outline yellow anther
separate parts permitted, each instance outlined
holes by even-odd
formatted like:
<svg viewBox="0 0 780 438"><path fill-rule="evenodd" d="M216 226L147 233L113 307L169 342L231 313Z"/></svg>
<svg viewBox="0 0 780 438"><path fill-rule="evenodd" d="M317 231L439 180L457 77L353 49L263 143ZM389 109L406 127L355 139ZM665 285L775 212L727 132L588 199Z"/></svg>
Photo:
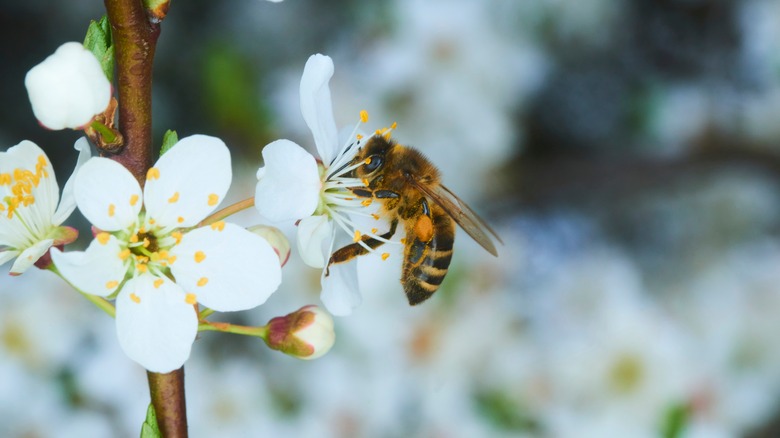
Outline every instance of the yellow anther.
<svg viewBox="0 0 780 438"><path fill-rule="evenodd" d="M355 230L355 232L353 238L353 242L357 242L360 241L362 236L359 230Z"/></svg>
<svg viewBox="0 0 780 438"><path fill-rule="evenodd" d="M129 239L129 242L132 243L137 243L139 240L139 238L137 234L133 234Z"/></svg>
<svg viewBox="0 0 780 438"><path fill-rule="evenodd" d="M405 244L406 242L406 238L400 238L400 242L401 244Z"/></svg>
<svg viewBox="0 0 780 438"><path fill-rule="evenodd" d="M211 229L214 230L220 231L224 230L225 224L225 222L223 221L218 221L211 224Z"/></svg>
<svg viewBox="0 0 780 438"><path fill-rule="evenodd" d="M117 287L119 283L115 280L110 280L112 281L108 281L105 286L107 290L108 289L111 290Z"/></svg>
<svg viewBox="0 0 780 438"><path fill-rule="evenodd" d="M372 159L373 158L369 157L364 160L364 164L368 165L371 164L372 160Z"/></svg>
<svg viewBox="0 0 780 438"><path fill-rule="evenodd" d="M108 216L110 217L114 217L115 213L116 207L112 202L108 207Z"/></svg>
<svg viewBox="0 0 780 438"><path fill-rule="evenodd" d="M193 305L197 303L196 295L192 293L187 293L185 296L185 302L188 304Z"/></svg>
<svg viewBox="0 0 780 438"><path fill-rule="evenodd" d="M170 236L174 238L176 242L176 244L179 244L181 242L183 234L179 231L175 231L171 233Z"/></svg>
<svg viewBox="0 0 780 438"><path fill-rule="evenodd" d="M372 228L371 231L372 234L376 234L378 230L377 228Z"/></svg>
<svg viewBox="0 0 780 438"><path fill-rule="evenodd" d="M168 259L169 257L169 252L166 250L161 250L157 253L154 253L158 255L158 259Z"/></svg>
<svg viewBox="0 0 780 438"><path fill-rule="evenodd" d="M397 122L394 122L392 123L390 128L394 130L395 129L397 128Z"/></svg>
<svg viewBox="0 0 780 438"><path fill-rule="evenodd" d="M154 288L158 289L164 284L164 280L160 278L157 278L153 283Z"/></svg>
<svg viewBox="0 0 780 438"><path fill-rule="evenodd" d="M144 228L143 226L138 229L138 234L142 234L146 233L146 231L145 226Z"/></svg>
<svg viewBox="0 0 780 438"><path fill-rule="evenodd" d="M198 280L197 285L197 286L201 287L205 286L208 282L208 278L206 277L202 277Z"/></svg>
<svg viewBox="0 0 780 438"><path fill-rule="evenodd" d="M381 256L381 257L383 261L388 259L390 255L389 253L383 253Z"/></svg>
<svg viewBox="0 0 780 438"><path fill-rule="evenodd" d="M375 220L379 220L380 218L379 214L373 213L371 215Z"/></svg>
<svg viewBox="0 0 780 438"><path fill-rule="evenodd" d="M216 194L213 193L209 195L208 198L207 204L210 206L216 206L219 202L219 196Z"/></svg>
<svg viewBox="0 0 780 438"><path fill-rule="evenodd" d="M175 192L168 200L168 203L174 203L178 201L180 196L179 192Z"/></svg>
<svg viewBox="0 0 780 438"><path fill-rule="evenodd" d="M362 182L365 186L369 186L369 182L367 178L364 178L361 180Z"/></svg>
<svg viewBox="0 0 780 438"><path fill-rule="evenodd" d="M148 272L148 266L145 264L141 263L136 265L136 268L140 273L144 273Z"/></svg>
<svg viewBox="0 0 780 438"><path fill-rule="evenodd" d="M143 264L148 263L149 259L149 257L141 255L136 255L135 258L138 263L142 263Z"/></svg>
<svg viewBox="0 0 780 438"><path fill-rule="evenodd" d="M141 301L140 297L139 297L134 293L129 293L131 294L129 296L131 300L137 304L139 304Z"/></svg>
<svg viewBox="0 0 780 438"><path fill-rule="evenodd" d="M383 136L386 140L390 140L391 136L391 131L388 130L388 131L383 134Z"/></svg>
<svg viewBox="0 0 780 438"><path fill-rule="evenodd" d="M105 232L101 232L96 235L96 238L100 244L104 245L107 244L110 238L110 234Z"/></svg>
<svg viewBox="0 0 780 438"><path fill-rule="evenodd" d="M369 115L367 111L365 110L361 110L360 113L360 119L362 123L367 123L369 119Z"/></svg>
<svg viewBox="0 0 780 438"><path fill-rule="evenodd" d="M148 221L149 225L155 225L156 223L156 222L153 218L149 218Z"/></svg>
<svg viewBox="0 0 780 438"><path fill-rule="evenodd" d="M131 195L129 202L131 206L135 206L139 200L139 195L135 194Z"/></svg>
<svg viewBox="0 0 780 438"><path fill-rule="evenodd" d="M152 167L147 171L147 175L146 177L147 181L156 180L160 178L160 173L158 168Z"/></svg>
<svg viewBox="0 0 780 438"><path fill-rule="evenodd" d="M10 185L12 183L12 179L10 174L6 173L2 173L1 175L0 173L0 186L6 185Z"/></svg>
<svg viewBox="0 0 780 438"><path fill-rule="evenodd" d="M129 249L125 249L119 253L119 256L121 260L125 260L131 255L131 251Z"/></svg>
<svg viewBox="0 0 780 438"><path fill-rule="evenodd" d="M363 139L363 135L359 134L357 134L356 137L357 140L361 140Z"/></svg>
<svg viewBox="0 0 780 438"><path fill-rule="evenodd" d="M361 202L361 203L363 206L367 206L371 205L372 201L372 199L366 199Z"/></svg>
<svg viewBox="0 0 780 438"><path fill-rule="evenodd" d="M206 258L206 254L204 252L200 251L196 251L194 255L194 259L196 263L200 263Z"/></svg>
<svg viewBox="0 0 780 438"><path fill-rule="evenodd" d="M171 256L167 258L167 264L170 265L171 265L176 261L177 257L175 256Z"/></svg>
<svg viewBox="0 0 780 438"><path fill-rule="evenodd" d="M35 203L35 199L34 196L30 195L28 195L23 198L23 204L25 207L31 205Z"/></svg>
<svg viewBox="0 0 780 438"><path fill-rule="evenodd" d="M186 220L182 217L180 215L177 219L177 222L180 224L184 222Z"/></svg>
<svg viewBox="0 0 780 438"><path fill-rule="evenodd" d="M148 248L150 244L150 242L148 238L144 238L143 241L142 245L144 248Z"/></svg>

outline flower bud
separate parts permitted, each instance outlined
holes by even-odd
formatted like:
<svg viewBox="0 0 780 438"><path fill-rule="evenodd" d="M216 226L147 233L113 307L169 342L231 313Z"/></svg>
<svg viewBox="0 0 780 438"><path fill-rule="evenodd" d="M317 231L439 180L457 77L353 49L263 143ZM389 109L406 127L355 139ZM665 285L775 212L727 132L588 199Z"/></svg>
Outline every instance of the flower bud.
<svg viewBox="0 0 780 438"><path fill-rule="evenodd" d="M43 126L55 130L67 128L79 129L90 122L95 115L104 111L109 104L111 93L111 86L97 58L81 44L76 42L70 42L62 45L50 56L27 72L25 83L35 116Z"/></svg>
<svg viewBox="0 0 780 438"><path fill-rule="evenodd" d="M290 243L282 231L275 227L264 225L258 225L248 228L248 230L264 238L271 246L279 257L281 266L284 266L287 262L290 256L291 250Z"/></svg>
<svg viewBox="0 0 780 438"><path fill-rule="evenodd" d="M295 357L308 360L317 358L328 352L335 342L334 322L331 316L325 311L314 305L309 305L285 316L273 318L268 325L268 334L266 341L269 347Z"/></svg>

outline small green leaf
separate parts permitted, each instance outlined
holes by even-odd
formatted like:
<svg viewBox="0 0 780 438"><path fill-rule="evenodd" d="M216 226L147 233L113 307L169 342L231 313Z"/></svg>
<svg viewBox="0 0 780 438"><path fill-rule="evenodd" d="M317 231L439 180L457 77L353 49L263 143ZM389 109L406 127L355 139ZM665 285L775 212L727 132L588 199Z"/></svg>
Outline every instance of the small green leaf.
<svg viewBox="0 0 780 438"><path fill-rule="evenodd" d="M91 20L84 42L84 46L94 54L99 61L104 72L109 80L112 81L114 69L114 49L112 41L110 24L106 16L97 21Z"/></svg>
<svg viewBox="0 0 780 438"><path fill-rule="evenodd" d="M676 404L669 407L666 412L663 423L661 436L665 438L676 438L681 437L689 421L690 413L690 407L685 404Z"/></svg>
<svg viewBox="0 0 780 438"><path fill-rule="evenodd" d="M143 438L162 438L157 421L155 410L151 402L148 408L146 417L145 421L142 426L140 437Z"/></svg>
<svg viewBox="0 0 780 438"><path fill-rule="evenodd" d="M160 157L165 153L178 142L178 136L176 131L171 130L167 130L164 135L160 153Z"/></svg>

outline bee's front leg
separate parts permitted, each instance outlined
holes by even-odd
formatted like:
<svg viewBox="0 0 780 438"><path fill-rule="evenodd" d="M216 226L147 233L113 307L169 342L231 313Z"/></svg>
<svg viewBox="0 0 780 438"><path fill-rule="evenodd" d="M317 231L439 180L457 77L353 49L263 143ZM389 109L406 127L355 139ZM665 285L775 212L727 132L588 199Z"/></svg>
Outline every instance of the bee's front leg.
<svg viewBox="0 0 780 438"><path fill-rule="evenodd" d="M346 262L354 258L369 253L368 249L359 243L356 242L343 247L334 252L330 258L328 264L328 268L333 264L342 263ZM361 240L367 246L372 249L375 249L385 243L383 240L379 240L368 236L363 236ZM395 234L398 223L398 219L393 219L390 225L389 231L379 236L383 239L389 239ZM326 276L330 274L326 268Z"/></svg>

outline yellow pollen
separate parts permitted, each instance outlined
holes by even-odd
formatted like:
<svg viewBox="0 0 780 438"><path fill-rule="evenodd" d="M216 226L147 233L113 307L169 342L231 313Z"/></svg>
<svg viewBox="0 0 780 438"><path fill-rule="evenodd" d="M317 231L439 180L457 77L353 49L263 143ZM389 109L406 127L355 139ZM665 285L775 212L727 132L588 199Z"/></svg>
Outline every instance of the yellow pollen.
<svg viewBox="0 0 780 438"><path fill-rule="evenodd" d="M224 230L225 224L225 222L223 221L218 221L212 224L211 225L211 229L214 230L220 231Z"/></svg>
<svg viewBox="0 0 780 438"><path fill-rule="evenodd" d="M184 218L180 216L180 217L177 218L177 222L181 224L182 223L186 220Z"/></svg>
<svg viewBox="0 0 780 438"><path fill-rule="evenodd" d="M219 200L219 196L216 194L213 193L208 196L208 202L207 202L209 206L214 206L218 204Z"/></svg>
<svg viewBox="0 0 780 438"><path fill-rule="evenodd" d="M205 286L208 282L208 278L206 277L202 277L198 280L197 285L197 286L201 287Z"/></svg>
<svg viewBox="0 0 780 438"><path fill-rule="evenodd" d="M384 130L382 129L378 129L375 131L375 135L382 135L384 132Z"/></svg>
<svg viewBox="0 0 780 438"><path fill-rule="evenodd" d="M115 211L116 207L113 203L108 205L108 215L109 217L113 217L115 215Z"/></svg>
<svg viewBox="0 0 780 438"><path fill-rule="evenodd" d="M119 253L119 256L121 260L126 260L131 254L131 253L130 249L125 249Z"/></svg>
<svg viewBox="0 0 780 438"><path fill-rule="evenodd" d="M141 245L145 248L149 248L148 247L150 244L150 242L148 238L144 238L143 240L143 244Z"/></svg>
<svg viewBox="0 0 780 438"><path fill-rule="evenodd" d="M185 302L188 304L193 305L197 303L196 295L192 293L187 293L185 296Z"/></svg>
<svg viewBox="0 0 780 438"><path fill-rule="evenodd" d="M363 135L359 134L356 135L357 140L361 140L363 139Z"/></svg>
<svg viewBox="0 0 780 438"><path fill-rule="evenodd" d="M140 304L141 300L135 293L132 293L129 295L131 300L137 304Z"/></svg>
<svg viewBox="0 0 780 438"><path fill-rule="evenodd" d="M380 218L381 217L377 214L373 213L371 215L375 220L379 220Z"/></svg>
<svg viewBox="0 0 780 438"><path fill-rule="evenodd" d="M119 283L115 280L110 280L112 281L108 281L105 286L107 290L108 289L113 289L117 287Z"/></svg>
<svg viewBox="0 0 780 438"><path fill-rule="evenodd" d="M148 266L145 264L141 263L136 265L136 268L140 273L144 273L148 272Z"/></svg>
<svg viewBox="0 0 780 438"><path fill-rule="evenodd" d="M132 194L134 195L131 195L129 202L131 206L135 206L139 200L139 196L136 194Z"/></svg>
<svg viewBox="0 0 780 438"><path fill-rule="evenodd" d="M369 182L367 178L363 178L362 181L362 182L365 186L369 186Z"/></svg>
<svg viewBox="0 0 780 438"><path fill-rule="evenodd" d="M176 261L177 257L175 256L170 256L169 258L168 256L167 263L169 265L171 265Z"/></svg>
<svg viewBox="0 0 780 438"><path fill-rule="evenodd" d="M23 200L23 204L24 206L28 206L33 204L35 203L35 199L34 196L30 195L26 196L25 196Z"/></svg>
<svg viewBox="0 0 780 438"><path fill-rule="evenodd" d="M400 241L401 244L405 244L406 242L406 238L401 238Z"/></svg>
<svg viewBox="0 0 780 438"><path fill-rule="evenodd" d="M154 253L158 255L158 259L167 259L169 258L169 254L167 250L161 250L157 253Z"/></svg>
<svg viewBox="0 0 780 438"><path fill-rule="evenodd" d="M171 233L170 236L174 238L176 242L176 244L179 244L181 242L183 234L179 231L175 231Z"/></svg>
<svg viewBox="0 0 780 438"><path fill-rule="evenodd" d="M160 278L159 278L155 280L153 284L154 288L158 289L164 284L164 280Z"/></svg>
<svg viewBox="0 0 780 438"><path fill-rule="evenodd" d="M158 168L152 167L147 172L147 181L154 180L156 180L160 178L160 173Z"/></svg>
<svg viewBox="0 0 780 438"><path fill-rule="evenodd" d="M149 218L148 222L150 226L151 225L154 225L156 222L153 218Z"/></svg>
<svg viewBox="0 0 780 438"><path fill-rule="evenodd" d="M386 140L389 140L391 137L391 131L387 131L383 136Z"/></svg>
<svg viewBox="0 0 780 438"><path fill-rule="evenodd" d="M110 236L111 235L105 232L101 232L96 235L96 238L100 244L104 245L108 243Z"/></svg>
<svg viewBox="0 0 780 438"><path fill-rule="evenodd" d="M368 165L369 164L372 162L372 158L370 157L369 157L364 160L364 164Z"/></svg>
<svg viewBox="0 0 780 438"><path fill-rule="evenodd" d="M376 234L378 230L377 228L372 228L371 231L372 234Z"/></svg>
<svg viewBox="0 0 780 438"><path fill-rule="evenodd" d="M5 185L10 185L12 181L11 175L7 173L4 173L0 174L0 186Z"/></svg>
<svg viewBox="0 0 780 438"><path fill-rule="evenodd" d="M180 196L179 192L175 192L168 200L168 203L174 203L178 201Z"/></svg>
<svg viewBox="0 0 780 438"><path fill-rule="evenodd" d="M145 226L144 228L143 226L139 228L138 233L141 234L147 233L146 232Z"/></svg>
<svg viewBox="0 0 780 438"><path fill-rule="evenodd" d="M362 236L359 230L355 230L354 236L353 238L353 242L359 242Z"/></svg>
<svg viewBox="0 0 780 438"><path fill-rule="evenodd" d="M361 202L361 203L363 206L367 206L371 205L372 201L372 199L366 199Z"/></svg>
<svg viewBox="0 0 780 438"><path fill-rule="evenodd" d="M137 243L139 240L138 236L136 233L129 238L129 242L132 243Z"/></svg>
<svg viewBox="0 0 780 438"><path fill-rule="evenodd" d="M390 255L389 253L383 253L381 256L381 257L383 261L388 259Z"/></svg>
<svg viewBox="0 0 780 438"><path fill-rule="evenodd" d="M397 128L397 122L393 122L391 125L391 129L393 129L393 130Z"/></svg>
<svg viewBox="0 0 780 438"><path fill-rule="evenodd" d="M361 110L360 113L360 119L362 123L367 123L369 118L369 115L367 111L365 110Z"/></svg>
<svg viewBox="0 0 780 438"><path fill-rule="evenodd" d="M194 259L196 263L201 263L206 257L205 253L201 251L197 251L194 255Z"/></svg>
<svg viewBox="0 0 780 438"><path fill-rule="evenodd" d="M135 258L138 263L146 263L149 261L149 257L148 257L141 255L136 255Z"/></svg>

